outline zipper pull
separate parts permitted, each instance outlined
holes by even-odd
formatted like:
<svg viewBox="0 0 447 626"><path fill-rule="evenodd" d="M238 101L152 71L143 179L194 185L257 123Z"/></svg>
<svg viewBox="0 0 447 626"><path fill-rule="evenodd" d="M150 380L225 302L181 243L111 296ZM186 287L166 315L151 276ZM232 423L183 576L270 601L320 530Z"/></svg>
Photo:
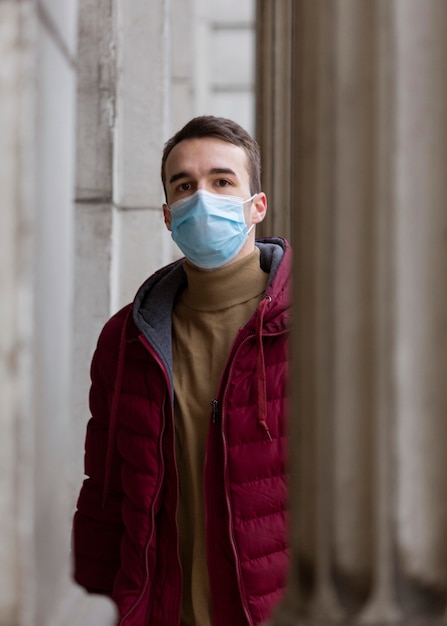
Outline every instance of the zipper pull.
<svg viewBox="0 0 447 626"><path fill-rule="evenodd" d="M218 401L217 399L213 399L211 402L212 408L212 423L216 424L219 420L218 407Z"/></svg>

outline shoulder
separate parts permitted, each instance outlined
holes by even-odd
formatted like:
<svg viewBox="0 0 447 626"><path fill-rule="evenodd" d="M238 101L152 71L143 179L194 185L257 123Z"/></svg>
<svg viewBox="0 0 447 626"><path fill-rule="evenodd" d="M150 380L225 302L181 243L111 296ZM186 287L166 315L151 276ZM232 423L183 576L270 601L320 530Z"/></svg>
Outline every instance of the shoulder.
<svg viewBox="0 0 447 626"><path fill-rule="evenodd" d="M97 348L102 349L118 349L120 343L124 325L126 324L130 316L132 308L132 304L128 304L112 316L105 324L99 336Z"/></svg>
<svg viewBox="0 0 447 626"><path fill-rule="evenodd" d="M121 342L123 339L123 332L131 317L132 304L128 304L110 318L106 323L100 333L94 353L91 366L91 372L92 380L101 381L105 384L110 382L111 376L113 380L119 355Z"/></svg>

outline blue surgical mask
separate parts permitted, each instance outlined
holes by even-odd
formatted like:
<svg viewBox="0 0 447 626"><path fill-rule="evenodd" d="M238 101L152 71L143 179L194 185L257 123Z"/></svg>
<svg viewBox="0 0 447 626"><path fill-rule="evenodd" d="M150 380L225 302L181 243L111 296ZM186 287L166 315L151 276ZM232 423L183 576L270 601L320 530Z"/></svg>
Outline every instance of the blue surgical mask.
<svg viewBox="0 0 447 626"><path fill-rule="evenodd" d="M242 248L253 225L248 229L245 221L244 204L252 200L257 194L244 201L241 197L211 193L204 190L199 190L192 195L174 202L170 207L172 238L189 260L198 267L205 269L213 269L223 266L235 258Z"/></svg>

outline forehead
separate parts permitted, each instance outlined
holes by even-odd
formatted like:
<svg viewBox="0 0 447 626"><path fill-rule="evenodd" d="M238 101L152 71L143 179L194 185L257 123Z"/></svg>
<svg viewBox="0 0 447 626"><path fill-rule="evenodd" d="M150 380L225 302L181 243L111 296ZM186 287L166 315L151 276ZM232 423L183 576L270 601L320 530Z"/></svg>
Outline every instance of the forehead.
<svg viewBox="0 0 447 626"><path fill-rule="evenodd" d="M170 178L180 172L187 172L195 176L204 175L212 169L221 168L232 168L241 180L248 176L248 162L247 155L244 149L231 143L212 137L186 139L177 144L171 151L167 158L165 166L165 175L167 183L169 183Z"/></svg>

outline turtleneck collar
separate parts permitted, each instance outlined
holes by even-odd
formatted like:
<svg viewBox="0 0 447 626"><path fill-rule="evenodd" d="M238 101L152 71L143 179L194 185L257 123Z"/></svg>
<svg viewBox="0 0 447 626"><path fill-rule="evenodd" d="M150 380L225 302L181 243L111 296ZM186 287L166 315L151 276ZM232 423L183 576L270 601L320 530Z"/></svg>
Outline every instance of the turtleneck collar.
<svg viewBox="0 0 447 626"><path fill-rule="evenodd" d="M260 268L260 252L256 246L253 252L232 264L210 271L203 270L192 265L186 260L184 264L184 269L187 275L188 285L180 297L184 305L197 310L208 311L223 309L242 303L262 294L265 290L269 275Z"/></svg>

